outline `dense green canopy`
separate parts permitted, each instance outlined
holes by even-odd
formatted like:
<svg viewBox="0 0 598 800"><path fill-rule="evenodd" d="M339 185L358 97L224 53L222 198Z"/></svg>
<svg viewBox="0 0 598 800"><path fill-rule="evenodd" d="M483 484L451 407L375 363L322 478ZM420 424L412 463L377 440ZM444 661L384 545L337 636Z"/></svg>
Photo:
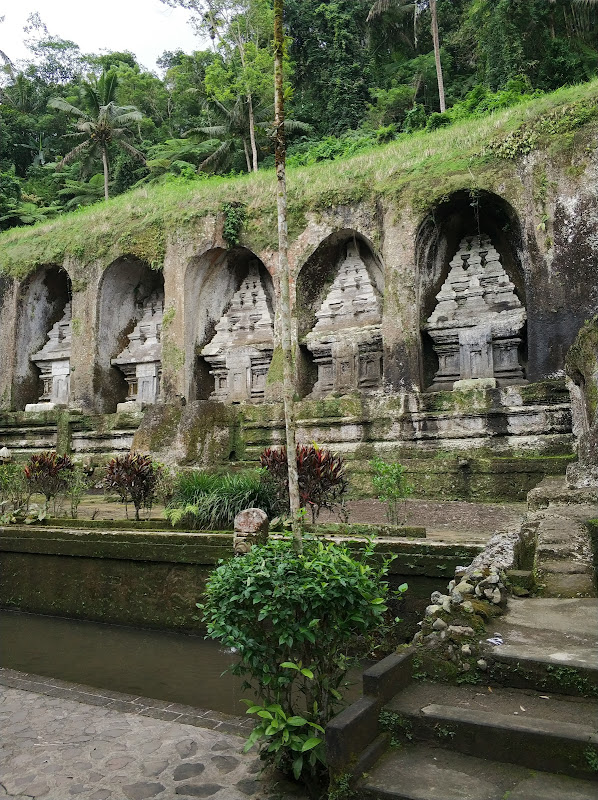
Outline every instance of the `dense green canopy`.
<svg viewBox="0 0 598 800"><path fill-rule="evenodd" d="M138 183L199 180L212 173L235 174L273 166L272 140L273 100L272 6L270 0L163 0L173 5L183 5L194 11L193 24L213 41L210 49L192 53L166 52L160 60L161 76L144 70L129 51L98 55L82 53L76 43L51 35L36 14L29 24L31 59L12 64L9 44L2 42L0 54L0 228L32 223L83 205L101 201L105 194L99 177L106 167L110 195L119 195ZM290 166L332 159L405 136L420 128L432 129L509 106L556 88L589 80L598 74L598 3L581 0L436 0L441 62L447 111L440 113L430 0L286 0L288 137ZM94 127L100 120L90 87L100 87L108 74L115 83L103 113L117 133L107 136L105 149L99 145Z"/></svg>

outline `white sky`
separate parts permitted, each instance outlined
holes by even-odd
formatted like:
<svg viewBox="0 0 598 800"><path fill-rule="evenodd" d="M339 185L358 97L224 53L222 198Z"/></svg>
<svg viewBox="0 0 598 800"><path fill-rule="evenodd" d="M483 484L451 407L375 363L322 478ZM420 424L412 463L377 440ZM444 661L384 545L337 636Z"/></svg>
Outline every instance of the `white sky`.
<svg viewBox="0 0 598 800"><path fill-rule="evenodd" d="M0 48L14 61L31 57L22 40L31 36L22 32L29 13L38 12L51 35L74 41L83 53L107 51L132 51L143 66L151 70L156 70L155 60L166 50L174 51L179 48L186 52L205 48L200 39L194 35L188 22L190 13L182 8L173 9L158 0L101 0L95 3L88 0L0 0L0 17L5 16L4 22L0 24Z"/></svg>

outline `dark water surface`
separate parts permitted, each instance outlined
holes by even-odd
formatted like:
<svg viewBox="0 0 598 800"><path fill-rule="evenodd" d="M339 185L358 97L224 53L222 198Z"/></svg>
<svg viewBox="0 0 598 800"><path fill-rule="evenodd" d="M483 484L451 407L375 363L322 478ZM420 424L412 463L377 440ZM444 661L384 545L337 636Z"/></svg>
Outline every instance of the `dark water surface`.
<svg viewBox="0 0 598 800"><path fill-rule="evenodd" d="M205 640L202 636L134 628L63 618L0 610L0 666L38 675L84 684L89 686L244 716L248 706L240 702L241 698L254 698L251 689L241 689L243 679L224 672L234 661L236 655L213 640ZM355 700L361 694L361 671L373 662L364 662L362 667L348 674L350 684L344 693L347 703Z"/></svg>
<svg viewBox="0 0 598 800"><path fill-rule="evenodd" d="M117 626L92 622L0 610L0 666L101 688L235 714L245 714L246 706L240 703L240 698L252 696L250 691L241 689L242 679L222 672L233 662L235 656L213 640L205 640L200 636Z"/></svg>

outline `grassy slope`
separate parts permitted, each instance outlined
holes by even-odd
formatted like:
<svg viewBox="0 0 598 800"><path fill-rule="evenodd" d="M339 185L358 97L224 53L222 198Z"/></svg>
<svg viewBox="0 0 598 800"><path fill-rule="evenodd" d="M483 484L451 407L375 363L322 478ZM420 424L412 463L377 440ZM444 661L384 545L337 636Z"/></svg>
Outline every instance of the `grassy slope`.
<svg viewBox="0 0 598 800"><path fill-rule="evenodd" d="M289 228L291 239L303 229L306 213L354 202L385 198L396 204L409 204L417 213L456 188L489 186L498 172L510 175L514 171L509 160L535 148L571 146L573 131L589 123L594 127L598 113L598 79L588 83L564 89L495 114L471 120L429 133L421 132L383 146L377 147L351 158L288 170ZM271 170L232 179L214 178L205 181L179 182L136 189L102 204L61 216L51 222L10 230L0 235L0 271L21 277L40 264L62 263L65 255L73 255L84 264L98 258L108 263L122 252L140 257L159 269L168 235L192 236L199 220L218 211L224 201L246 202L248 217L242 242L256 250L276 246L275 173Z"/></svg>

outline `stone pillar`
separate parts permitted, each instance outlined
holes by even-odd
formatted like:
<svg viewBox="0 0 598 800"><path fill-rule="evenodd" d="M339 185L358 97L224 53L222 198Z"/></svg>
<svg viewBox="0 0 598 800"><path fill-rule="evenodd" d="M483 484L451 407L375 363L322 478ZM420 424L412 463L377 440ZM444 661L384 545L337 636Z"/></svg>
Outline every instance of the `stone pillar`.
<svg viewBox="0 0 598 800"><path fill-rule="evenodd" d="M96 262L86 268L87 283L72 293L71 350L70 407L87 412L94 412L98 410L97 398L94 384L97 361L97 351L99 286L104 264ZM68 271L73 275L82 270L81 265L67 264Z"/></svg>

